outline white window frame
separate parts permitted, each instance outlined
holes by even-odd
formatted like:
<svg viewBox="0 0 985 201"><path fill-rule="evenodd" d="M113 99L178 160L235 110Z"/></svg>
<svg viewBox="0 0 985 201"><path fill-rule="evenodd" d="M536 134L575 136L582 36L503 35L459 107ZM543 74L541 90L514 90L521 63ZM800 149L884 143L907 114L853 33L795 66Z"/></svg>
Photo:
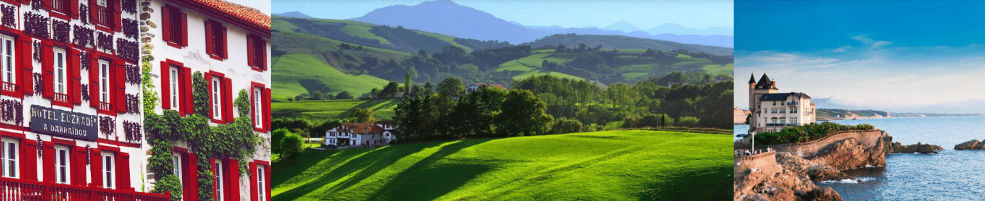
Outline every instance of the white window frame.
<svg viewBox="0 0 985 201"><path fill-rule="evenodd" d="M2 176L6 178L19 178L19 173L18 169L19 161L19 142L16 140L7 138L3 138L0 142L2 145L3 154L0 157L2 164Z"/></svg>
<svg viewBox="0 0 985 201"><path fill-rule="evenodd" d="M170 84L169 101L171 101L171 108L175 110L179 110L179 86L180 86L179 82L179 78L181 69L179 67L172 65L169 66L170 77L169 84Z"/></svg>
<svg viewBox="0 0 985 201"><path fill-rule="evenodd" d="M16 49L13 37L6 35L0 35L0 52L2 52L2 57L0 57L0 62L3 62L0 65L0 69L2 69L2 78L3 82L12 83L16 84L16 73L14 67L16 64Z"/></svg>
<svg viewBox="0 0 985 201"><path fill-rule="evenodd" d="M221 119L222 115L221 108L221 98L220 94L222 86L221 85L221 78L217 77L213 77L212 80L212 103L213 113L212 118L215 119Z"/></svg>
<svg viewBox="0 0 985 201"><path fill-rule="evenodd" d="M67 61L66 50L62 48L53 48L54 57L53 59L53 63L55 71L54 86L55 84L54 92L60 94L67 94L67 83L68 79L67 70Z"/></svg>
<svg viewBox="0 0 985 201"><path fill-rule="evenodd" d="M266 186L265 175L265 171L264 171L266 167L262 165L258 165L257 168L257 175L258 181L257 179L258 193L258 198L260 198L260 200L265 200L265 194L266 192L264 187Z"/></svg>
<svg viewBox="0 0 985 201"><path fill-rule="evenodd" d="M179 178L179 184L183 183L182 179L182 163L181 156L177 154L173 154L172 156L173 168L173 174Z"/></svg>
<svg viewBox="0 0 985 201"><path fill-rule="evenodd" d="M263 119L262 118L263 114L262 105L263 102L262 89L258 88L254 88L253 94L254 96L253 102L254 101L253 107L254 113L254 126L257 128L261 128L263 123Z"/></svg>
<svg viewBox="0 0 985 201"><path fill-rule="evenodd" d="M109 102L109 69L110 71L109 65L109 61L104 60L99 58L98 63L98 68L100 81L99 86L100 96L100 100L104 102Z"/></svg>
<svg viewBox="0 0 985 201"><path fill-rule="evenodd" d="M225 199L223 192L224 185L222 172L223 169L222 162L217 160L215 163L216 169L215 175L216 185L216 195L217 201L224 201Z"/></svg>
<svg viewBox="0 0 985 201"><path fill-rule="evenodd" d="M57 146L54 148L55 152L55 171L56 175L55 179L56 183L61 184L68 184L71 177L71 173L70 164L71 161L69 148L62 146Z"/></svg>
<svg viewBox="0 0 985 201"><path fill-rule="evenodd" d="M103 165L102 169L100 172L103 180L103 184L104 188L111 189L115 189L116 185L115 181L116 177L115 172L117 168L114 168L115 164L115 154L110 152L104 152L101 154Z"/></svg>

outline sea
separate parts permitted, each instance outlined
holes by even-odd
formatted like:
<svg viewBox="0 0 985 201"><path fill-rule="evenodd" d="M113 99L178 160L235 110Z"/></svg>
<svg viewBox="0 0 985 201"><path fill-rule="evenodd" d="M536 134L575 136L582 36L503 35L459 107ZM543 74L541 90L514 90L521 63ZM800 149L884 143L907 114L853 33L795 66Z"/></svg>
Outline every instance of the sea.
<svg viewBox="0 0 985 201"><path fill-rule="evenodd" d="M940 145L945 149L937 154L899 153L886 155L887 166L865 168L848 172L854 179L822 181L816 183L822 187L831 187L841 195L844 200L985 200L985 150L968 150L958 151L953 149L954 145L973 139L985 140L985 116L964 116L962 117L914 117L847 120L837 120L836 123L852 125L861 124L870 124L889 133L893 137L893 141L905 144L926 143ZM744 125L735 125L736 133L741 133L739 127ZM741 131L746 131L749 127L743 127Z"/></svg>

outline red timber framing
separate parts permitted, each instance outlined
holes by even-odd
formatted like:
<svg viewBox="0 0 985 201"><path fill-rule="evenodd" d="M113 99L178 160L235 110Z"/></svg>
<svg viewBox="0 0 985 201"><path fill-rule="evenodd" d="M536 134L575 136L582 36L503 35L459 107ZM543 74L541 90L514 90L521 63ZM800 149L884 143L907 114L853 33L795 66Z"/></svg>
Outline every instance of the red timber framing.
<svg viewBox="0 0 985 201"><path fill-rule="evenodd" d="M250 201L271 201L270 192L271 187L270 182L270 163L266 161L255 160L249 163L249 168L250 182L248 182L250 186ZM263 172L258 171L262 168ZM260 191L263 191L262 196L261 195ZM262 178L262 187L261 184L261 176Z"/></svg>
<svg viewBox="0 0 985 201"><path fill-rule="evenodd" d="M210 118L213 123L222 124L228 123L233 121L233 108L232 104L233 96L231 85L231 79L227 77L222 73L212 71L208 71L204 76L209 85L209 97ZM219 100L214 100L213 91L215 90L213 84L214 79L220 81L219 86ZM217 116L212 105L219 101L219 108L221 113Z"/></svg>
<svg viewBox="0 0 985 201"><path fill-rule="evenodd" d="M170 59L166 59L160 62L161 97L163 109L173 109L177 108L179 114L185 116L194 112L192 93L192 76L190 68L181 63ZM172 105L171 98L171 92L177 92L178 105ZM173 77L176 77L177 85L177 89L173 89L170 82ZM172 74L171 69L176 67L178 74Z"/></svg>
<svg viewBox="0 0 985 201"><path fill-rule="evenodd" d="M248 92L250 95L251 100L250 109L251 107L250 115L253 125L255 131L260 132L265 132L271 130L270 126L271 114L270 109L271 99L270 94L271 88L266 88L264 84L255 82L251 82L251 87ZM261 106L260 111L263 115L261 119L262 121L259 127L257 125L257 119L255 118L257 110L256 105L256 101L260 101ZM261 90L261 95L259 98L255 94L255 90Z"/></svg>

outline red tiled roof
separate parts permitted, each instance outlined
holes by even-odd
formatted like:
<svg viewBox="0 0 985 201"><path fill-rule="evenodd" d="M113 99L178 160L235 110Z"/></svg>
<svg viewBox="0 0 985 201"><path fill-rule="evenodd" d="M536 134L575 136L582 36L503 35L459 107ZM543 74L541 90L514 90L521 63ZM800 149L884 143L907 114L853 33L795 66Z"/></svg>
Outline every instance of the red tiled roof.
<svg viewBox="0 0 985 201"><path fill-rule="evenodd" d="M348 128L346 129L353 131L353 133L362 134L379 134L383 133L384 129L372 123L344 123L343 122L342 127Z"/></svg>
<svg viewBox="0 0 985 201"><path fill-rule="evenodd" d="M252 8L222 0L190 0L206 6L207 7L239 19L269 31L271 26L271 17L253 8Z"/></svg>

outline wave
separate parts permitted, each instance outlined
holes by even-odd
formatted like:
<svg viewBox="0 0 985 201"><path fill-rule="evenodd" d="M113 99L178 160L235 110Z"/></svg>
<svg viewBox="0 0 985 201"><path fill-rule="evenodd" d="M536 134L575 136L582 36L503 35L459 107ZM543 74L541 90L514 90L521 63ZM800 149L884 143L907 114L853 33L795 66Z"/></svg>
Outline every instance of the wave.
<svg viewBox="0 0 985 201"><path fill-rule="evenodd" d="M821 183L827 183L825 184L832 183L843 183L850 184L865 183L873 180L876 178L868 177L858 177L856 178L849 179L833 180L829 180L821 181Z"/></svg>

